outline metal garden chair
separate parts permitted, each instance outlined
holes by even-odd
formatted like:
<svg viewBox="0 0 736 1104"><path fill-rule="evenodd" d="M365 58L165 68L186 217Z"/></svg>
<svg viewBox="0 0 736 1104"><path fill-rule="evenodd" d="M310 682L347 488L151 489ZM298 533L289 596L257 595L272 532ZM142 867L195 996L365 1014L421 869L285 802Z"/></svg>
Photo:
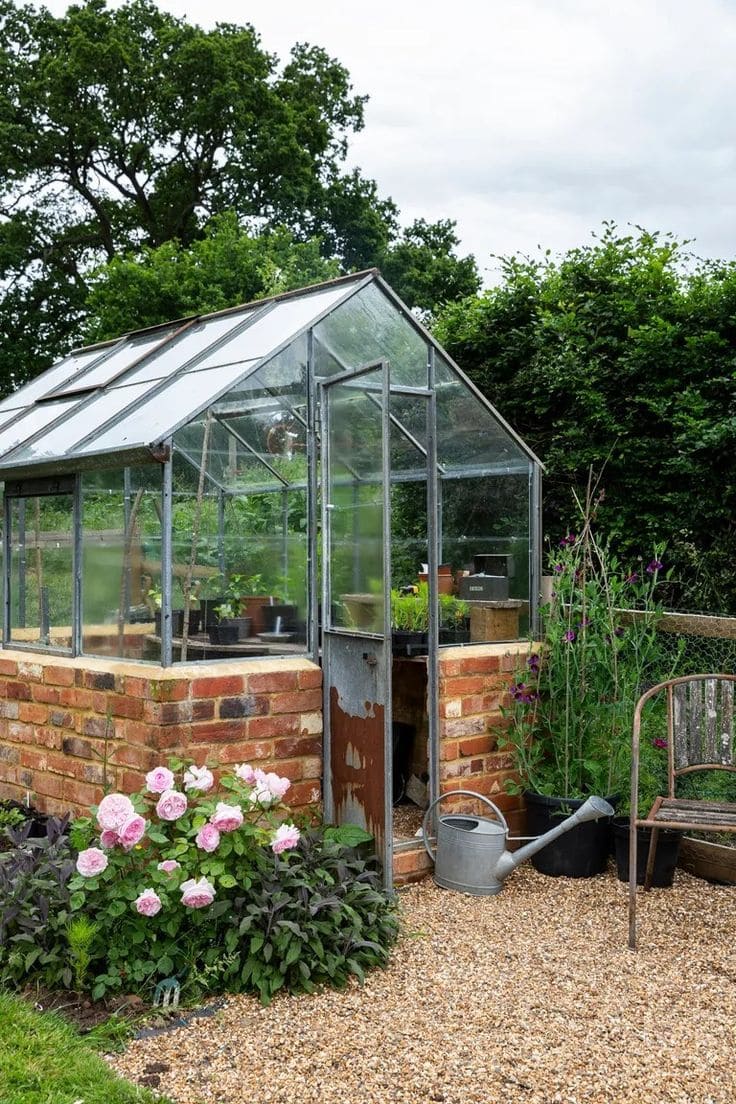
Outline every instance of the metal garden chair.
<svg viewBox="0 0 736 1104"><path fill-rule="evenodd" d="M632 743L630 832L629 847L629 948L636 948L637 826L652 829L644 885L645 892L650 888L659 833L662 828L708 832L736 831L736 804L677 798L675 794L676 779L686 774L704 770L736 771L734 728L734 675L699 674L670 679L652 687L637 702L634 715ZM656 798L648 815L638 818L639 759L642 707L662 692L666 693L667 717L668 793Z"/></svg>

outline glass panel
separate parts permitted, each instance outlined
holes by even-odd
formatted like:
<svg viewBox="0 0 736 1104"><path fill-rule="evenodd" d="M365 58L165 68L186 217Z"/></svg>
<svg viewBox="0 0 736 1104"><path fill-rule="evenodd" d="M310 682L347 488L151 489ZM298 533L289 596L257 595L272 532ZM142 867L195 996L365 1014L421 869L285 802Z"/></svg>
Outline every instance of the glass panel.
<svg viewBox="0 0 736 1104"><path fill-rule="evenodd" d="M167 377L201 354L205 350L242 324L251 312L226 315L193 326L162 348L160 353L152 355L139 367L127 374L123 382L128 383L150 381ZM198 361L193 367L202 367Z"/></svg>
<svg viewBox="0 0 736 1104"><path fill-rule="evenodd" d="M71 650L72 645L73 573L73 495L13 497L10 501L10 641Z"/></svg>
<svg viewBox="0 0 736 1104"><path fill-rule="evenodd" d="M391 382L398 385L420 387L427 387L427 346L425 341L396 306L372 283L354 295L315 327L315 375L328 376L384 358L390 361Z"/></svg>
<svg viewBox="0 0 736 1104"><path fill-rule="evenodd" d="M197 534L191 578L190 630L186 650L186 661L270 654L304 653L306 641L307 583L306 491L302 489L257 494L220 492L212 483L210 446L203 455L202 445L186 459L177 451L174 456L174 499L172 537L172 618L175 662L182 660L182 630L185 588L193 551L193 534ZM199 493L199 471L204 460L206 478ZM215 441L213 422L208 443Z"/></svg>
<svg viewBox="0 0 736 1104"><path fill-rule="evenodd" d="M198 366L202 368L247 359L259 359L265 357L307 325L332 304L339 301L349 290L349 285L344 284L278 302L274 306L264 305L264 314L249 325L242 334L235 335L218 349L208 354Z"/></svg>
<svg viewBox="0 0 736 1104"><path fill-rule="evenodd" d="M143 402L133 411L102 432L79 449L80 454L96 453L113 449L155 443L171 432L178 422L186 420L189 412L195 410L209 396L216 397L248 372L249 362L182 375ZM107 394L111 395L123 390L146 390L147 385L142 384L129 388L114 389Z"/></svg>
<svg viewBox="0 0 736 1104"><path fill-rule="evenodd" d="M453 576L463 573L458 586L459 597L470 603L470 638L473 643L521 639L527 636L529 625L529 555L530 527L529 490L530 468L528 464L525 473L477 478L442 479L441 483L442 527L441 559L448 565Z"/></svg>
<svg viewBox="0 0 736 1104"><path fill-rule="evenodd" d="M73 390L102 387L131 364L163 342L174 331L170 328L158 330L154 333L129 340L109 355L100 363L83 374L76 376L74 380L67 383L57 393L61 395Z"/></svg>
<svg viewBox="0 0 736 1104"><path fill-rule="evenodd" d="M77 404L77 400L70 399L57 402L51 402L33 407L25 414L14 421L0 433L0 454L7 453L54 421L58 417L66 411L72 410Z"/></svg>
<svg viewBox="0 0 736 1104"><path fill-rule="evenodd" d="M363 387L357 388L353 382L333 385L327 395L329 418L329 470L327 474L327 487L329 520L330 590L330 622L333 627L355 628L369 632L384 633L383 597L384 583L382 444L382 409L373 403ZM382 377L380 370L361 378L361 382L373 383Z"/></svg>
<svg viewBox="0 0 736 1104"><path fill-rule="evenodd" d="M56 427L19 451L13 457L14 462L32 461L60 456L72 450L75 443L89 435L91 427L101 425L141 397L148 389L149 385L141 384L136 386L117 388L102 392L90 400L85 401Z"/></svg>
<svg viewBox="0 0 736 1104"><path fill-rule="evenodd" d="M84 473L82 480L82 649L85 654L160 661L160 646L155 639L154 616L160 609L153 591L153 578L161 578L161 535L160 510L162 470L160 465Z"/></svg>
<svg viewBox="0 0 736 1104"><path fill-rule="evenodd" d="M75 377L96 360L109 352L109 348L97 348L87 352L83 352L70 356L53 366L6 398L0 404L0 413L13 408L26 405L47 394L64 382L69 381Z"/></svg>
<svg viewBox="0 0 736 1104"><path fill-rule="evenodd" d="M461 378L438 353L435 364L437 403L437 446L439 463L447 468L481 474L486 471L527 470L529 457L483 402L470 390Z"/></svg>

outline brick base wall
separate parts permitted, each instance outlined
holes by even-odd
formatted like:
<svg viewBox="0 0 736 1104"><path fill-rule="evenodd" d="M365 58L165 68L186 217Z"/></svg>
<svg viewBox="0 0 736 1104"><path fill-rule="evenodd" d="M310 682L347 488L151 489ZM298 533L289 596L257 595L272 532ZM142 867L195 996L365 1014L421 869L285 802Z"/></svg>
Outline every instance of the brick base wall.
<svg viewBox="0 0 736 1104"><path fill-rule="evenodd" d="M304 658L270 659L167 668L86 657L71 659L7 650L0 651L0 797L27 799L44 812L82 812L101 799L106 771L109 788L129 792L142 786L145 771L174 754L201 764L208 755L224 766L243 761L275 771L293 780L286 799L291 806L301 807L321 802L322 732L321 669Z"/></svg>

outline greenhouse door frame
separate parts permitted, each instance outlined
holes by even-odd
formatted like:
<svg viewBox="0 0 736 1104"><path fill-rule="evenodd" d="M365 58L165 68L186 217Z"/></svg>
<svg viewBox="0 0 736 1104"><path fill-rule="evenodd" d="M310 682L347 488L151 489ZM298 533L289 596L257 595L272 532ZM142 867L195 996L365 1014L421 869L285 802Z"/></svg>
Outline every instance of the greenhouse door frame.
<svg viewBox="0 0 736 1104"><path fill-rule="evenodd" d="M393 885L393 762L391 604L391 456L391 395L411 396L423 404L426 414L427 446L423 456L426 477L428 522L427 541L429 604L428 693L430 797L438 794L438 674L437 670L438 620L437 570L438 558L438 503L435 425L436 409L433 389L391 385L389 361L381 360L319 380L321 440L322 600L321 652L323 673L324 773L324 818L331 823L357 823L373 834L387 889ZM331 567L333 560L330 490L335 459L331 454L331 424L335 399L340 387L369 374L380 381L383 583L378 621L382 631L368 631L333 624ZM432 383L433 357L429 352L429 379Z"/></svg>

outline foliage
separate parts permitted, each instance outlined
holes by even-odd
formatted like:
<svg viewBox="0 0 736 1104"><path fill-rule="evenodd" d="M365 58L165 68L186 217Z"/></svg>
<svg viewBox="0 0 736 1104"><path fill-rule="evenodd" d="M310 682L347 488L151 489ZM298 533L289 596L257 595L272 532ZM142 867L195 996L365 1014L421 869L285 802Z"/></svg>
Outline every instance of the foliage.
<svg viewBox="0 0 736 1104"><path fill-rule="evenodd" d="M26 1000L0 991L0 1033L3 1043L0 1053L0 1082L4 1104L69 1104L73 1101L82 1101L86 1104L154 1104L154 1100L166 1104L165 1098L122 1080L112 1071L107 1063L76 1032L72 1026L55 1013L39 1013Z"/></svg>
<svg viewBox="0 0 736 1104"><path fill-rule="evenodd" d="M450 594L439 594L439 621L441 629L456 630L462 628L470 614L470 607L469 603Z"/></svg>
<svg viewBox="0 0 736 1104"><path fill-rule="evenodd" d="M453 224L418 222L401 234L396 206L357 170L344 171L349 135L362 128L365 97L354 94L347 69L316 45L296 44L284 65L263 49L251 25L220 24L208 31L159 9L151 0L132 0L109 9L104 0L85 0L57 18L46 8L0 0L0 157L4 170L0 193L0 275L4 324L0 352L0 370L6 391L12 390L75 341L83 327L91 272L95 272L90 331L110 333L282 289L329 273L385 263L400 286L424 310L479 285L473 260L456 258ZM185 252L201 242L192 262Z"/></svg>
<svg viewBox="0 0 736 1104"><path fill-rule="evenodd" d="M92 824L82 825L75 841L81 845L76 875L70 882L72 910L94 922L96 931L87 946L91 961L91 991L94 999L116 990L150 993L161 979L175 978L189 998L212 990L256 991L265 1003L279 989L311 991L318 983L343 984L351 973L362 979L365 968L384 963L398 926L392 904L381 890L375 866L352 849L366 841L365 833L344 837L316 829L300 830L284 823L280 800L290 782L243 765L220 779L218 793L210 770L190 767L179 780L169 768L157 767L147 777L148 789L131 796L107 795L96 812L104 853L92 837ZM127 819L115 830L106 827L121 809ZM184 764L173 760L169 766L179 774Z"/></svg>
<svg viewBox="0 0 736 1104"><path fill-rule="evenodd" d="M499 745L510 751L524 787L549 796L576 797L625 793L629 771L633 707L661 659L656 625L662 611L655 594L662 570L661 548L656 548L649 564L625 569L606 543L598 538L593 529L592 489L589 484L588 499L580 508L581 530L564 538L550 556L555 588L551 602L542 609L544 636L542 651L531 655L511 688L510 729Z"/></svg>
<svg viewBox="0 0 736 1104"><path fill-rule="evenodd" d="M595 242L554 259L548 252L539 259L513 257L502 259L502 282L482 295L447 307L434 328L438 338L546 464L544 519L546 532L562 532L570 523L569 488L584 484L588 468L606 459L605 500L599 507L599 519L618 555L628 561L642 548L666 541L673 574L661 593L669 604L721 613L736 612L736 567L732 555L736 509L736 484L733 479L734 405L733 349L736 336L736 264L693 260L674 238L644 232L626 235L606 223Z"/></svg>
<svg viewBox="0 0 736 1104"><path fill-rule="evenodd" d="M395 589L391 589L391 622L392 628L400 631L421 632L426 632L429 624L428 587L426 583L420 583L415 592L403 593Z"/></svg>
<svg viewBox="0 0 736 1104"><path fill-rule="evenodd" d="M70 914L70 880L74 872L74 853L65 831L67 822L50 818L47 824L47 837L39 839L30 839L31 821L16 829L8 829L5 834L11 846L9 850L0 853L0 983L9 987L20 986L31 975L46 985L72 985L72 971L69 961L66 925Z"/></svg>
<svg viewBox="0 0 736 1104"><path fill-rule="evenodd" d="M0 803L0 840L2 836L3 829L17 827L26 820L26 816L23 810L15 805L9 805ZM3 848L0 842L0 850Z"/></svg>

